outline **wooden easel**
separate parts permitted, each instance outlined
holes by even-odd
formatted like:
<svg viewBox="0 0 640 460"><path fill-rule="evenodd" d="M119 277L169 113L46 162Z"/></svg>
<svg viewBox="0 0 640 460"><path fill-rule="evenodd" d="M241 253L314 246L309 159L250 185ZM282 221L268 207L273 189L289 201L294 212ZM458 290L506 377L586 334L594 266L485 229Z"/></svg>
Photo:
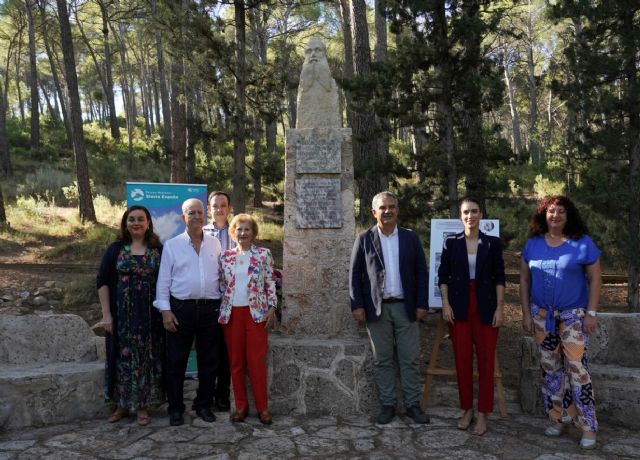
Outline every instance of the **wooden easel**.
<svg viewBox="0 0 640 460"><path fill-rule="evenodd" d="M437 363L439 351L442 339L444 339L446 322L440 313L433 348L430 357L425 385L420 405L423 410L427 410L429 396L433 381L434 376L456 376L456 369L437 368ZM502 380L502 372L500 368L496 349L495 364L494 379L498 392L499 413L503 417L507 416L505 396ZM474 379L478 378L477 369L474 373Z"/></svg>

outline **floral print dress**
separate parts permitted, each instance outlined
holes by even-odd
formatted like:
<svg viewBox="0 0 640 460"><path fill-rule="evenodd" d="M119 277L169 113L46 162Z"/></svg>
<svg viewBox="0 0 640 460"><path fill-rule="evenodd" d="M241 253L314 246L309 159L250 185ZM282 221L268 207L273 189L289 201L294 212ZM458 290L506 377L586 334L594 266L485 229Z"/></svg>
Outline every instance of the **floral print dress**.
<svg viewBox="0 0 640 460"><path fill-rule="evenodd" d="M119 251L115 265L117 282L115 288L115 311L114 322L116 347L112 347L113 359L107 361L105 395L108 402L114 403L119 407L135 410L144 408L151 404L158 404L164 402L164 391L162 381L162 364L164 349L164 333L161 316L153 305L157 276L160 264L160 249L148 247L144 255L132 255L130 245L123 245ZM113 381L109 382L110 376Z"/></svg>

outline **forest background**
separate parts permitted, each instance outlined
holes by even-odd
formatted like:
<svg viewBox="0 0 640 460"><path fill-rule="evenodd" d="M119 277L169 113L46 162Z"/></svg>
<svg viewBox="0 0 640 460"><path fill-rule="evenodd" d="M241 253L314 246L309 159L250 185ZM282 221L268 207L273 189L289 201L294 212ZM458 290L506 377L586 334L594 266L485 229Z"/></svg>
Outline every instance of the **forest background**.
<svg viewBox="0 0 640 460"><path fill-rule="evenodd" d="M304 45L311 36L321 36L327 45L329 62L340 89L344 125L353 129L356 211L360 226L370 225L369 204L375 192L389 188L399 194L402 224L416 229L427 244L430 218L457 217L457 201L464 195L478 196L486 210L485 217L500 219L503 242L508 250L518 252L527 238L528 224L538 199L549 194L568 194L578 205L602 253L605 271L628 274L628 310L640 312L640 212L636 209L640 200L640 3L636 0L458 0L274 0L270 1L114 0L0 0L0 253L33 245L40 260L96 261L112 237L124 207L124 181L205 183L212 189L230 190L236 213L249 209L264 216L282 211L285 129L296 124L296 96ZM283 235L273 224L268 232L275 241Z"/></svg>

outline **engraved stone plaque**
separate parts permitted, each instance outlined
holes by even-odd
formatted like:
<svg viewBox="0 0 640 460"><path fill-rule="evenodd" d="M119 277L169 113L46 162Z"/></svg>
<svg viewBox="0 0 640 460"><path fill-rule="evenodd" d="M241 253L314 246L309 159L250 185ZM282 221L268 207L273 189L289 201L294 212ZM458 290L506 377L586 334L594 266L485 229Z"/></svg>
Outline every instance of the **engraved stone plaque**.
<svg viewBox="0 0 640 460"><path fill-rule="evenodd" d="M342 148L341 139L323 139L313 138L309 139L299 138L295 144L296 160L296 173L341 173L341 158Z"/></svg>
<svg viewBox="0 0 640 460"><path fill-rule="evenodd" d="M317 178L319 179L299 179L295 181L296 197L296 223L298 228L342 228L342 204L340 179Z"/></svg>

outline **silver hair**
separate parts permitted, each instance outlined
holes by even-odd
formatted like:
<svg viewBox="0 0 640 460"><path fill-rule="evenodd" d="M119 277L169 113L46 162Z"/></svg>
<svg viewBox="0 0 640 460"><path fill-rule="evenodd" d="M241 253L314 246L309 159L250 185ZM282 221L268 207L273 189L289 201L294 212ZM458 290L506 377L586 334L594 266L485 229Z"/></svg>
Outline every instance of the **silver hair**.
<svg viewBox="0 0 640 460"><path fill-rule="evenodd" d="M182 203L182 213L184 214L187 212L188 208L196 204L202 207L203 211L205 208L202 202L202 201L196 198L189 198Z"/></svg>
<svg viewBox="0 0 640 460"><path fill-rule="evenodd" d="M398 205L398 200L396 196L392 192L388 191L382 191L374 196L372 200L372 209L376 209L376 202L384 197L387 197L393 199L396 206Z"/></svg>

